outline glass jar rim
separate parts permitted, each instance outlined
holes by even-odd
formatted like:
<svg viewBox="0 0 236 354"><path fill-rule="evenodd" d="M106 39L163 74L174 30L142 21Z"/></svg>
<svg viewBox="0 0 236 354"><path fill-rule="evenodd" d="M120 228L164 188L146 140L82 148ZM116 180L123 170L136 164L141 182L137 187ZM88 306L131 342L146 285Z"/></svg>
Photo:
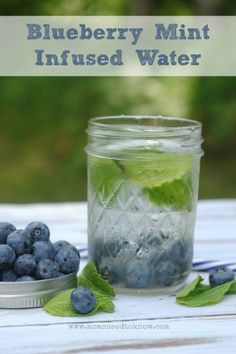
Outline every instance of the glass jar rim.
<svg viewBox="0 0 236 354"><path fill-rule="evenodd" d="M203 141L201 133L202 125L200 122L184 118L167 117L159 115L158 116L138 115L121 115L119 116L108 116L91 118L87 129L88 137L88 144L86 149L87 153L96 154L104 156L113 150L122 147L128 146L136 151L145 149L146 151L155 150L164 152L169 151L177 153L187 153L202 156L203 152L200 147Z"/></svg>
<svg viewBox="0 0 236 354"><path fill-rule="evenodd" d="M175 136L191 135L193 132L198 133L201 138L201 132L202 124L199 122L191 119L174 117L168 116L156 115L117 115L115 116L104 116L91 118L89 121L89 126L87 130L87 134L94 136L116 136L121 134L125 134L138 136L142 135L143 137L148 136L162 135Z"/></svg>

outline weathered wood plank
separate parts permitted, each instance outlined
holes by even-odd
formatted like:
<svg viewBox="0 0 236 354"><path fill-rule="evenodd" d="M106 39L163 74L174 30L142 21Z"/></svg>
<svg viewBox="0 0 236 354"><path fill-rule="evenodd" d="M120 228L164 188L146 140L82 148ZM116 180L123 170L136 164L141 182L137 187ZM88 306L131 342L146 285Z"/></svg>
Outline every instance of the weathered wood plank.
<svg viewBox="0 0 236 354"><path fill-rule="evenodd" d="M8 328L0 329L0 353L17 354L49 354L98 353L96 352L109 353L113 352L118 353L136 353L141 350L145 350L145 353L155 353L159 350L163 353L183 353L184 350L190 354L202 352L210 353L232 353L236 343L235 330L236 322L236 318L231 318L224 317L220 318L205 318L200 321L195 319L167 320L153 320L118 322L108 323L110 322L91 324L66 324L46 326L35 326Z"/></svg>

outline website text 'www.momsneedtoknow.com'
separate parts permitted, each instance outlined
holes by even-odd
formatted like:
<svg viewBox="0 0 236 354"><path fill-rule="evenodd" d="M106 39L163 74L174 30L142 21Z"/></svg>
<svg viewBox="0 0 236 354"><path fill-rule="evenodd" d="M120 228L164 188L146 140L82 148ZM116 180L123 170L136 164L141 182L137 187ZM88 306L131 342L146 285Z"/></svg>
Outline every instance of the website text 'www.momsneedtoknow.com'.
<svg viewBox="0 0 236 354"><path fill-rule="evenodd" d="M133 322L123 322L121 323L90 323L86 324L82 323L78 323L70 324L68 325L70 329L89 330L168 330L170 329L170 325L166 323L157 323L153 324L149 323L144 324L140 324Z"/></svg>

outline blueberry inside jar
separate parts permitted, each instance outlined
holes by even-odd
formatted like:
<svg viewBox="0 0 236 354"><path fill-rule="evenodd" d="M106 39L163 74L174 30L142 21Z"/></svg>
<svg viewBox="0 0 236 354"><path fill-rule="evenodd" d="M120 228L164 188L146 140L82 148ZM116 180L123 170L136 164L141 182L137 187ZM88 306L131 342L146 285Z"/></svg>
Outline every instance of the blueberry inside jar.
<svg viewBox="0 0 236 354"><path fill-rule="evenodd" d="M88 130L88 233L89 255L90 260L94 262L101 276L112 284L118 292L145 293L170 293L177 290L183 286L191 270L193 253L193 239L198 191L200 160L202 155L201 144L201 124L195 121L179 118L135 116L111 117L94 118L90 120Z"/></svg>

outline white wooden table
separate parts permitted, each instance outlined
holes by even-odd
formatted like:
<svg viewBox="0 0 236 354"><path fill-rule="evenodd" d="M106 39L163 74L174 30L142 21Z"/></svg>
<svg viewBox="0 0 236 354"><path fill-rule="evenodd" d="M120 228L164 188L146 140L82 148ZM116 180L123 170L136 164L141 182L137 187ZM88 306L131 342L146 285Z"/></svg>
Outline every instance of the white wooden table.
<svg viewBox="0 0 236 354"><path fill-rule="evenodd" d="M146 353L186 353L234 353L236 344L236 296L230 294L221 304L197 308L189 308L176 304L174 296L151 296L145 297L118 295L115 301L117 311L113 314L99 313L91 317L77 318L63 318L50 316L41 309L11 310L0 309L0 354L17 354L62 353L66 354L102 352L107 353L137 353L144 349ZM195 258L212 258L222 260L236 260L236 200L199 201L195 240ZM22 206L14 205L0 205L1 220L14 223L18 228L22 228L29 222L36 219L41 220L48 224L52 231L51 240L66 239L81 247L86 247L86 203L69 203L65 204L27 205Z"/></svg>

